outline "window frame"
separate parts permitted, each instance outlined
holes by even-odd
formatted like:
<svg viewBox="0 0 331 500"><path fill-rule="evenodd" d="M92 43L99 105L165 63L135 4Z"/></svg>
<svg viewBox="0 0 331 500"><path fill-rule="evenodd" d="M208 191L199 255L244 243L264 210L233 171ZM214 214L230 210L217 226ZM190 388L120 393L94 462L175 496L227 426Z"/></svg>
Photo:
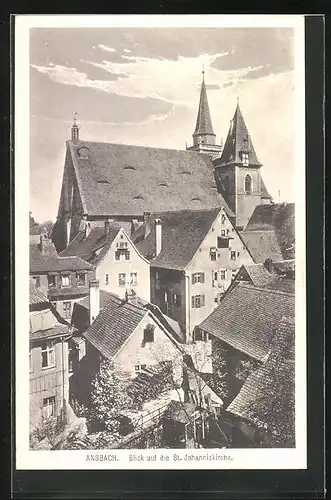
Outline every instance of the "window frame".
<svg viewBox="0 0 331 500"><path fill-rule="evenodd" d="M227 278L226 273L227 273L226 269L220 269L219 271L220 281L225 281Z"/></svg>
<svg viewBox="0 0 331 500"><path fill-rule="evenodd" d="M204 272L194 272L196 273L192 273L191 279L192 283L192 285L199 283L203 283L205 282L204 277L205 279Z"/></svg>
<svg viewBox="0 0 331 500"><path fill-rule="evenodd" d="M137 286L138 284L138 273L136 272L130 272L130 286ZM132 280L132 277L135 276L135 280Z"/></svg>
<svg viewBox="0 0 331 500"><path fill-rule="evenodd" d="M43 420L46 420L52 417L55 417L56 413L56 400L55 396L48 396L50 397L43 398L43 403L42 410ZM52 412L50 414L49 412L49 408L52 408ZM47 407L47 415L45 415L45 410ZM51 404L49 404L49 401L51 401ZM44 403L47 402L46 404Z"/></svg>
<svg viewBox="0 0 331 500"><path fill-rule="evenodd" d="M36 288L40 288L40 276L33 276L34 283Z"/></svg>
<svg viewBox="0 0 331 500"><path fill-rule="evenodd" d="M109 280L109 273L105 273L105 279L104 277L105 285L109 285L110 281Z"/></svg>
<svg viewBox="0 0 331 500"><path fill-rule="evenodd" d="M249 153L247 152L242 152L242 158L243 166L249 166L250 162L249 164Z"/></svg>
<svg viewBox="0 0 331 500"><path fill-rule="evenodd" d="M70 277L70 273L65 273L67 274L62 274L61 277L61 286L62 288L66 288L70 287L71 283ZM66 279L68 280L68 284L64 284L64 280Z"/></svg>
<svg viewBox="0 0 331 500"><path fill-rule="evenodd" d="M148 343L154 343L155 341L155 326L153 325L148 325L144 328L143 333L143 341L144 345Z"/></svg>
<svg viewBox="0 0 331 500"><path fill-rule="evenodd" d="M41 366L42 370L48 370L46 369L54 368L56 365L55 343L55 342L56 341L47 341L42 343L41 348ZM43 365L44 361L43 353L46 353L46 365ZM53 361L50 361L50 355L52 352Z"/></svg>
<svg viewBox="0 0 331 500"><path fill-rule="evenodd" d="M210 250L210 260L213 261L217 261L217 248L213 247L211 247ZM213 258L214 257L216 258Z"/></svg>
<svg viewBox="0 0 331 500"><path fill-rule="evenodd" d="M245 193L252 193L253 189L253 183L252 176L248 173L246 173L244 180L244 189ZM247 181L249 178L249 189L247 189L246 179Z"/></svg>
<svg viewBox="0 0 331 500"><path fill-rule="evenodd" d="M119 273L118 276L118 286L123 287L125 287L127 283L126 280L127 280L126 273ZM122 276L123 277L124 275L124 279L122 278L123 279L119 278Z"/></svg>
<svg viewBox="0 0 331 500"><path fill-rule="evenodd" d="M234 250L230 250L230 260L236 260L237 256L237 252Z"/></svg>
<svg viewBox="0 0 331 500"><path fill-rule="evenodd" d="M72 308L72 302L70 301L63 301L63 313L64 319L69 319L71 318ZM68 312L69 310L69 314L68 316Z"/></svg>
<svg viewBox="0 0 331 500"><path fill-rule="evenodd" d="M199 309L205 306L205 295L203 294L196 294L198 295L193 295L191 298L191 307L195 309Z"/></svg>
<svg viewBox="0 0 331 500"><path fill-rule="evenodd" d="M143 370L146 369L147 365L145 364L137 364L139 365L135 365L135 373L138 374L142 373Z"/></svg>
<svg viewBox="0 0 331 500"><path fill-rule="evenodd" d="M54 274L48 274L47 277L48 287L49 289L57 287L56 286L56 275ZM53 280L54 283L52 284L51 285L50 280ZM61 282L62 284L62 281Z"/></svg>
<svg viewBox="0 0 331 500"><path fill-rule="evenodd" d="M77 286L80 287L85 287L86 285L86 273L84 272L77 272ZM83 282L84 283L80 282L80 277L83 276Z"/></svg>

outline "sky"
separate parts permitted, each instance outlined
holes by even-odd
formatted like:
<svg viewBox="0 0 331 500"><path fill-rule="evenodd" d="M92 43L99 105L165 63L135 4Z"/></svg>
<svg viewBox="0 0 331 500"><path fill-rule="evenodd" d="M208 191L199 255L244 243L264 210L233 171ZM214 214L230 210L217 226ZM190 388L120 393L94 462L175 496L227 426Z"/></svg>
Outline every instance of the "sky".
<svg viewBox="0 0 331 500"><path fill-rule="evenodd" d="M202 73L204 67L211 116L217 143L225 141L238 98L242 112L259 160L263 164L262 172L267 188L275 201L294 201L295 149L295 115L294 31L290 28L50 28L30 29L30 210L37 221L55 220L58 208L65 156L65 141L70 139L70 128L76 111L81 140L139 145L173 149L182 149L192 144L192 135L195 127Z"/></svg>

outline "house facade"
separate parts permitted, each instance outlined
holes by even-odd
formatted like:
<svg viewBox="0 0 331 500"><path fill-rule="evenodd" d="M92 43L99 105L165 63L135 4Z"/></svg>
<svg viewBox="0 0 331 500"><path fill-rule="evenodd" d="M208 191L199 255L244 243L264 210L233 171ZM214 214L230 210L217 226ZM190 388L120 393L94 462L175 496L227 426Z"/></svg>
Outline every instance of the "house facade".
<svg viewBox="0 0 331 500"><path fill-rule="evenodd" d="M150 275L149 262L139 252L124 229L108 220L104 224L99 222L95 224L86 222L84 227L67 247L59 255L63 257L78 256L88 262L94 269L96 278L100 284L100 289L106 291L116 294L124 299L125 294L135 294L146 301L150 301Z"/></svg>
<svg viewBox="0 0 331 500"><path fill-rule="evenodd" d="M195 334L198 338L212 341L213 361L213 372L224 376L225 382L226 404L230 403L238 393L248 376L262 364L264 363L271 348L276 331L283 317L294 317L295 305L294 280L282 279L273 281L258 287L249 281L241 281L243 273L239 281L229 288L219 305L196 329ZM288 280L292 283L289 287Z"/></svg>
<svg viewBox="0 0 331 500"><path fill-rule="evenodd" d="M46 295L61 317L70 323L73 309L73 304L88 295L89 291L89 281L94 278L95 272L92 266L87 262L78 257L62 257L57 254L54 244L45 236L41 235L39 244L30 244L30 276L38 290Z"/></svg>
<svg viewBox="0 0 331 500"><path fill-rule="evenodd" d="M35 287L32 280L30 280L30 308L29 319L30 323L29 334L29 372L30 430L37 428L50 419L57 419L65 413L67 404L69 400L69 376L68 353L68 342L71 335L71 331L68 325L63 323L45 295Z"/></svg>
<svg viewBox="0 0 331 500"><path fill-rule="evenodd" d="M152 215L149 222L151 230L143 236L143 228L138 229L137 234L132 236L139 250L150 260L151 272L151 302L158 306L162 312L177 321L185 334L186 342L191 342L193 329L198 324L212 312L230 284L234 276L242 264L250 264L254 262L225 209L218 209L210 211L183 211Z"/></svg>

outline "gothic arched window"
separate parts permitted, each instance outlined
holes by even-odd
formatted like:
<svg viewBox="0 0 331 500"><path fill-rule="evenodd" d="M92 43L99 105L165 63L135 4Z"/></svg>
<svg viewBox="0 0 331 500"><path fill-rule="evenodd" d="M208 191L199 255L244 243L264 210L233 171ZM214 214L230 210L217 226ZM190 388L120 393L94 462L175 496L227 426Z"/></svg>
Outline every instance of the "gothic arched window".
<svg viewBox="0 0 331 500"><path fill-rule="evenodd" d="M223 180L223 183L225 192L227 192L228 194L229 190L229 180L228 176L225 176Z"/></svg>
<svg viewBox="0 0 331 500"><path fill-rule="evenodd" d="M252 179L250 175L248 173L245 177L245 192L249 192L249 194L252 190Z"/></svg>

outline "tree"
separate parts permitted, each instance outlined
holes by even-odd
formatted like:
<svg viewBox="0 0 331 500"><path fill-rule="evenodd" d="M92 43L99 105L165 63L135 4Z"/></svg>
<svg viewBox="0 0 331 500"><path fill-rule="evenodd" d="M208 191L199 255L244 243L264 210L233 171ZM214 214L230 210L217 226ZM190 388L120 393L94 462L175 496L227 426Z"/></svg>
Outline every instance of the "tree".
<svg viewBox="0 0 331 500"><path fill-rule="evenodd" d="M123 411L132 410L136 408L137 404L127 390L130 380L128 376L125 372L116 370L112 361L104 359L100 365L100 369L92 382L92 392L91 396L92 406L92 417L108 432L114 434L118 434L123 422Z"/></svg>

